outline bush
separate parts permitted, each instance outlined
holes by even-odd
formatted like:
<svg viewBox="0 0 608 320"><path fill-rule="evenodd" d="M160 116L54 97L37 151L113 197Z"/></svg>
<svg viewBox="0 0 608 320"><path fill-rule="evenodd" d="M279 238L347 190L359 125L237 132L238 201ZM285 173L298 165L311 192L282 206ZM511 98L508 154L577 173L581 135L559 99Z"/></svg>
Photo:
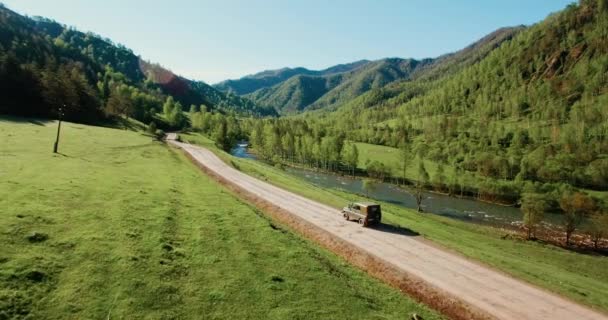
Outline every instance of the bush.
<svg viewBox="0 0 608 320"><path fill-rule="evenodd" d="M149 125L147 129L147 132L153 135L155 135L157 130L157 126L155 122L152 121Z"/></svg>
<svg viewBox="0 0 608 320"><path fill-rule="evenodd" d="M158 140L162 140L165 136L165 132L163 130L157 129L159 130L156 130L155 134L155 138Z"/></svg>

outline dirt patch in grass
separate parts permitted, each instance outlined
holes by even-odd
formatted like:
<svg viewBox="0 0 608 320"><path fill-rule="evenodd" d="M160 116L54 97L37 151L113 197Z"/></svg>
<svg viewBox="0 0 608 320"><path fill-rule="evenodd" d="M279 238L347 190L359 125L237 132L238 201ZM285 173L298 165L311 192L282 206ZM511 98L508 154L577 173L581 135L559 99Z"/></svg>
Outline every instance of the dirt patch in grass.
<svg viewBox="0 0 608 320"><path fill-rule="evenodd" d="M233 184L198 162L188 153L184 152L187 158L208 175L226 187L236 195L252 204L276 221L287 226L340 256L353 265L365 271L372 276L381 280L408 295L438 311L452 319L494 319L490 315L478 309L468 305L462 301L430 285L418 278L401 270L389 263L352 245L305 221Z"/></svg>
<svg viewBox="0 0 608 320"><path fill-rule="evenodd" d="M33 233L29 235L26 237L29 242L33 243L37 243L46 241L49 237L47 234L38 232L33 232Z"/></svg>

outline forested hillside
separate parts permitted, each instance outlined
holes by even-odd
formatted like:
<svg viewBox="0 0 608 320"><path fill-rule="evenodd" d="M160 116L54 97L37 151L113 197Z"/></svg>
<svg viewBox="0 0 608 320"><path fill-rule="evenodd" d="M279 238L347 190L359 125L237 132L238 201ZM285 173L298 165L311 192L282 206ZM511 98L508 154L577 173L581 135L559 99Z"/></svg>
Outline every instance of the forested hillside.
<svg viewBox="0 0 608 320"><path fill-rule="evenodd" d="M276 86L268 88L264 88L247 95L248 98L262 105L272 106L284 114L297 112L305 109L331 90L335 88L344 80L345 74L334 74L327 76L317 76L299 75L292 77Z"/></svg>
<svg viewBox="0 0 608 320"><path fill-rule="evenodd" d="M257 90L270 87L287 80L292 77L301 75L312 76L324 76L351 71L356 69L370 62L366 60L362 60L351 63L337 65L320 71L307 69L302 67L294 68L284 68L276 70L268 70L251 75L235 80L226 80L213 86L221 91L230 92L240 95L251 93Z"/></svg>
<svg viewBox="0 0 608 320"><path fill-rule="evenodd" d="M474 58L444 57L445 61L460 61L464 63L444 62L443 66L432 65L413 79L372 90L346 103L334 112L315 112L275 121L257 122L251 125L252 142L263 150L272 151L272 156L282 155L283 159L328 168L345 168L352 165L353 149L349 141L363 142L394 147L404 166L417 166L423 160L437 164L430 176L421 164L418 177L426 186L453 193L459 190L490 200L514 201L525 193L541 193L548 197L552 206L557 207L560 195L573 188L608 190L608 27L607 0L592 0L570 5L564 11L550 16L544 21L523 30L517 28L493 38L484 49L486 53ZM379 163L372 169L378 177L403 177L404 169L387 167Z"/></svg>
<svg viewBox="0 0 608 320"><path fill-rule="evenodd" d="M247 99L223 93L201 82L195 82L178 76L160 66L146 62L130 50L92 33L83 33L47 19L24 17L0 5L0 90L3 100L0 106L0 113L42 117L56 117L59 107L63 107L66 119L84 122L96 122L110 115L124 115L133 117L146 123L158 119L173 127L182 126L187 122L181 111L192 105L202 105L211 110L252 115L275 115L275 110L259 108ZM174 100L171 113L159 118L155 116L163 110L163 105L170 95Z"/></svg>
<svg viewBox="0 0 608 320"><path fill-rule="evenodd" d="M433 59L416 60L412 59L388 58L375 61L362 60L348 64L339 65L320 71L314 71L303 68L272 70L263 72L236 80L228 80L214 86L218 89L243 95L261 105L274 108L283 114L290 114L318 109L327 109L331 110L371 90L382 88L389 84L399 82L403 80L424 79L435 79L455 72L482 59L491 51L499 46L502 42L510 39L524 27L515 27L499 29L462 50Z"/></svg>
<svg viewBox="0 0 608 320"><path fill-rule="evenodd" d="M293 113L298 111L314 109L332 106L345 102L371 89L380 88L393 81L408 78L414 71L430 62L430 60L419 61L411 59L390 58L366 63L352 70L345 68L329 68L341 72L318 75L311 75L301 74L292 77L271 87L263 88L245 96L257 103L264 106L273 107L283 113Z"/></svg>

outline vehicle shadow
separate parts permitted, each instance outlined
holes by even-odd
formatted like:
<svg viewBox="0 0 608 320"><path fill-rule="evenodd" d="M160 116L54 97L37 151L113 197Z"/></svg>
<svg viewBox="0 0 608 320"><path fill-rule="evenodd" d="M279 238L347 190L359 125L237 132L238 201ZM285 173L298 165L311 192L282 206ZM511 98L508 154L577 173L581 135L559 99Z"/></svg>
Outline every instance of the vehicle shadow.
<svg viewBox="0 0 608 320"><path fill-rule="evenodd" d="M407 236L420 236L420 233L405 227L395 225L391 225L387 224L380 222L382 223L372 226L369 227L369 228L380 231L390 233L402 235Z"/></svg>

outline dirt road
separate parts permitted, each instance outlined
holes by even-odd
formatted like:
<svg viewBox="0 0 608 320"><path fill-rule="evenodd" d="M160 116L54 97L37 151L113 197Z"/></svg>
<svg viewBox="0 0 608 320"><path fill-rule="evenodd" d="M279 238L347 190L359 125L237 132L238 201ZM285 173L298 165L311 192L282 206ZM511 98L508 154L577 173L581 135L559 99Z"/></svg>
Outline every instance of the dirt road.
<svg viewBox="0 0 608 320"><path fill-rule="evenodd" d="M440 249L415 237L368 228L362 228L358 224L344 221L339 210L305 198L249 176L227 165L210 151L200 147L173 141L169 142L180 147L203 166L224 179L258 197L277 206L293 215L310 223L362 250L366 251L407 273L422 280L429 285L461 300L498 319L608 319L605 315L599 313L563 298L470 261L458 255ZM170 134L169 139L175 138Z"/></svg>

